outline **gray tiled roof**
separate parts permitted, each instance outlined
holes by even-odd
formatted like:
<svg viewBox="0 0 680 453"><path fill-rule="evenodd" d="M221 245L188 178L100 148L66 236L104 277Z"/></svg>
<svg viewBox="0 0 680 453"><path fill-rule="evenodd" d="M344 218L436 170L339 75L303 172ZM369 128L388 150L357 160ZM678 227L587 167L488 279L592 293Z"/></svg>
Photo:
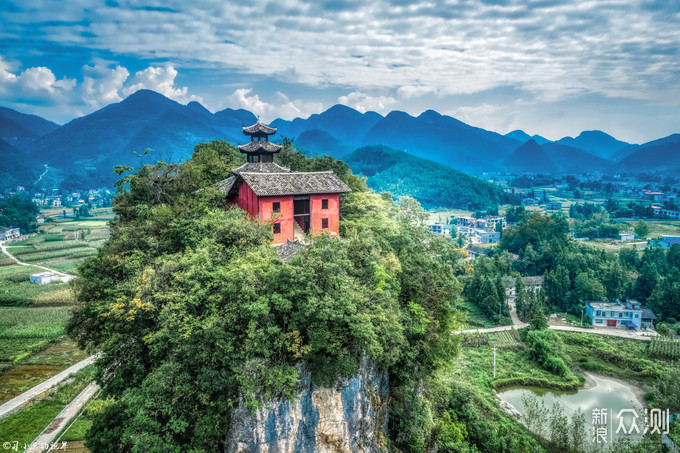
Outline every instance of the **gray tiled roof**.
<svg viewBox="0 0 680 453"><path fill-rule="evenodd" d="M246 144L242 145L238 145L239 150L244 153L265 152L275 153L279 152L282 147L282 145L266 141L251 141Z"/></svg>
<svg viewBox="0 0 680 453"><path fill-rule="evenodd" d="M264 134L269 135L274 134L277 130L277 128L268 126L258 121L256 124L242 128L244 134L248 135L255 134L260 135Z"/></svg>
<svg viewBox="0 0 680 453"><path fill-rule="evenodd" d="M217 183L219 190L228 195L234 185L235 181L236 183L237 176L231 176Z"/></svg>
<svg viewBox="0 0 680 453"><path fill-rule="evenodd" d="M331 171L323 172L288 172L278 173L240 172L239 175L250 187L258 196L297 195L310 194L333 193L345 193L351 191L349 187L338 177Z"/></svg>
<svg viewBox="0 0 680 453"><path fill-rule="evenodd" d="M273 162L249 162L233 170L234 173L247 172L277 173L290 172L290 168L283 167Z"/></svg>
<svg viewBox="0 0 680 453"><path fill-rule="evenodd" d="M645 319L657 319L657 318L651 310L647 309L642 309L642 318Z"/></svg>

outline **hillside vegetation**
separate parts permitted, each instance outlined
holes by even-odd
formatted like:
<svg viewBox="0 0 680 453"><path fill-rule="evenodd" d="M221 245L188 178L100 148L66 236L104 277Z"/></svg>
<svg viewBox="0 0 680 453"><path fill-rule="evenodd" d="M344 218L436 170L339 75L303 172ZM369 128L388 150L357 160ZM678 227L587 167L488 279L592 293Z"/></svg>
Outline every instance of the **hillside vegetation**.
<svg viewBox="0 0 680 453"><path fill-rule="evenodd" d="M388 192L398 196L410 196L415 198L426 208L460 208L474 210L498 206L503 201L503 191L497 186L433 161L421 158L383 146L366 146L355 151L344 159L354 172L368 177L367 183L369 187L377 192Z"/></svg>
<svg viewBox="0 0 680 453"><path fill-rule="evenodd" d="M397 204L372 192L344 164L329 157L309 159L287 147L278 156L279 162L296 170L331 169L353 189L341 201L341 238L317 237L309 248L287 262L279 260L271 244L271 225L250 220L240 208L224 206L224 198L214 185L243 160L237 149L222 141L198 145L191 160L183 163L149 165L119 181L120 191L115 200L111 239L81 267L76 293L81 305L70 323L69 332L82 346L101 350L99 381L105 393L117 401L94 419L87 443L92 451L174 452L187 451L223 451L232 408L240 403L259 408L271 396L292 394L297 376L296 364L306 360L315 384L330 385L339 376L352 376L366 355L390 376L389 443L403 452L424 451L428 445L449 442L440 433L461 433L458 443L465 442L460 423L443 416L449 403L448 390L436 377L439 369L450 364L458 351L458 338L448 333L457 326L456 306L460 289L450 264L459 258L444 239L432 236L422 224L425 212L411 199L403 199Z"/></svg>

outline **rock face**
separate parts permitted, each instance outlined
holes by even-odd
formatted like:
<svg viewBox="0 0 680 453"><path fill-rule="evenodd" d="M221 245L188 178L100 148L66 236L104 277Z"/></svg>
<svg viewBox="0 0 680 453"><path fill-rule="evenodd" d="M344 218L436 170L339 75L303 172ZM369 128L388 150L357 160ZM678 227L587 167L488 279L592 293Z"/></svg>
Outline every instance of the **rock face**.
<svg viewBox="0 0 680 453"><path fill-rule="evenodd" d="M305 369L301 369L297 395L292 402L284 398L274 399L254 413L243 405L235 409L226 442L226 452L249 453L369 453L386 451L383 441L387 430L387 410L386 399L389 385L387 375L378 373L374 365L365 359L355 378L339 380L333 388L316 387L311 384L311 376Z"/></svg>

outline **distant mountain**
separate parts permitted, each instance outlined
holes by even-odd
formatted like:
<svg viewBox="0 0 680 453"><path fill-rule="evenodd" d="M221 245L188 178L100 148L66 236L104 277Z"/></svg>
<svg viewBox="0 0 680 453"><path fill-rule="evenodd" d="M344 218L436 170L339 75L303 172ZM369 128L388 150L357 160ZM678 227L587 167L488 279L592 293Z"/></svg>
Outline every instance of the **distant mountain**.
<svg viewBox="0 0 680 453"><path fill-rule="evenodd" d="M383 146L368 146L358 149L343 159L350 167L354 173L367 176L367 185L378 192L389 192L394 195L406 195L414 197L426 208L438 207L472 209L483 209L500 204L503 198L503 190L492 184L433 161L421 158Z"/></svg>
<svg viewBox="0 0 680 453"><path fill-rule="evenodd" d="M583 150L593 155L608 159L613 159L618 151L631 146L631 144L615 139L614 137L601 131L594 130L592 131L584 131L577 138L565 137L557 141L556 143L569 146Z"/></svg>
<svg viewBox="0 0 680 453"><path fill-rule="evenodd" d="M581 173L597 171L604 171L611 165L610 161L594 156L580 149L550 142L539 144L534 140L530 139L514 151L503 163L504 167L511 171L517 172L542 173Z"/></svg>
<svg viewBox="0 0 680 453"><path fill-rule="evenodd" d="M248 118L242 111L231 110L219 112L219 119L196 102L182 105L150 90L140 90L119 103L109 105L91 114L74 120L42 137L27 149L27 153L38 162L75 171L88 169L89 173L99 175L101 183L110 183L116 178L112 171L113 165L124 164L135 167L158 160L177 161L190 158L194 145L202 141L214 139L226 139L233 143L244 140L241 132L242 118ZM140 159L132 152L142 153L147 147L156 151Z"/></svg>
<svg viewBox="0 0 680 453"><path fill-rule="evenodd" d="M353 149L363 144L363 138L370 128L384 118L377 113L371 112L361 113L349 107L338 104L320 114L315 114L306 119L297 118L292 121L278 119L270 124L277 127L279 136L291 139L296 139L306 132L314 130L325 132L339 142L344 143L347 148ZM309 149L315 153L320 153L321 149Z"/></svg>
<svg viewBox="0 0 680 453"><path fill-rule="evenodd" d="M28 147L40 137L50 132L60 126L55 123L44 119L36 115L27 115L5 107L0 107L0 139L20 149Z"/></svg>
<svg viewBox="0 0 680 453"><path fill-rule="evenodd" d="M510 154L520 143L515 140L496 133L473 127L451 117L442 115L429 109L417 117L413 117L404 112L394 111L381 120L366 133L363 140L364 144L380 144L403 150L411 154L424 158L434 158L439 162L461 170L473 170L496 169L499 162Z"/></svg>
<svg viewBox="0 0 680 453"><path fill-rule="evenodd" d="M510 171L522 173L522 172L541 173L554 173L558 168L542 147L534 139L530 139L513 151L503 162L503 166Z"/></svg>
<svg viewBox="0 0 680 453"><path fill-rule="evenodd" d="M676 141L673 136L643 145L630 145L600 131L585 131L575 138L566 137L556 142L518 130L502 135L468 125L454 118L429 110L416 117L396 110L383 117L375 112L362 113L343 105L335 105L324 112L290 121L276 118L271 124L279 129L271 139L279 142L285 137L292 140L295 146L308 153L319 155L326 154L343 159L355 149L369 145L383 145L460 170L473 171L555 172L632 171L675 168ZM257 117L247 110L226 108L213 114L198 102L182 105L153 91L141 90L123 100L61 126L38 117L0 107L0 135L11 161L39 172L48 163L50 171L44 178L51 184L55 178L63 178L75 187L112 183L116 178L112 171L114 165L123 164L135 167L158 160L177 161L189 158L198 142L214 139L224 139L234 144L244 143L247 139L241 128L257 121ZM147 147L156 151L144 155ZM654 152L646 156L643 150Z"/></svg>
<svg viewBox="0 0 680 453"><path fill-rule="evenodd" d="M311 129L302 133L294 140L293 144L297 149L314 154L325 154L337 158L341 158L351 152L354 148L350 145L337 139L325 131L318 129Z"/></svg>
<svg viewBox="0 0 680 453"><path fill-rule="evenodd" d="M522 143L532 139L539 144L543 144L549 142L549 140L541 136L536 134L532 136L521 130L515 130L511 132L504 135L505 136L516 140Z"/></svg>
<svg viewBox="0 0 680 453"><path fill-rule="evenodd" d="M620 161L616 167L619 171L640 172L653 172L658 171L671 172L677 174L680 170L680 134L674 134L667 137L649 142L638 146L635 150Z"/></svg>
<svg viewBox="0 0 680 453"><path fill-rule="evenodd" d="M13 146L0 138L0 192L18 185L23 185L27 186L32 183L37 179L40 169L38 165L24 154Z"/></svg>

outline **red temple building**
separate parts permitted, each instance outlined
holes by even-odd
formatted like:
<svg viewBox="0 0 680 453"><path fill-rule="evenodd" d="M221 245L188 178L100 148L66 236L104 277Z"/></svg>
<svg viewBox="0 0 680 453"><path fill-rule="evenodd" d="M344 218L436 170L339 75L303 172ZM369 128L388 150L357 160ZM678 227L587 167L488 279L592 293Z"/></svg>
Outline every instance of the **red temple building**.
<svg viewBox="0 0 680 453"><path fill-rule="evenodd" d="M339 235L339 193L351 192L349 188L333 171L313 172L294 172L273 162L273 156L280 151L281 145L269 142L269 136L276 133L276 129L259 122L243 129L244 134L251 137L251 141L238 147L241 152L247 155L247 163L233 170L235 174L219 183L220 190L226 194L227 199L249 213L254 218L264 221L272 221L275 244L302 238L304 233L315 235L328 232L332 235Z"/></svg>

